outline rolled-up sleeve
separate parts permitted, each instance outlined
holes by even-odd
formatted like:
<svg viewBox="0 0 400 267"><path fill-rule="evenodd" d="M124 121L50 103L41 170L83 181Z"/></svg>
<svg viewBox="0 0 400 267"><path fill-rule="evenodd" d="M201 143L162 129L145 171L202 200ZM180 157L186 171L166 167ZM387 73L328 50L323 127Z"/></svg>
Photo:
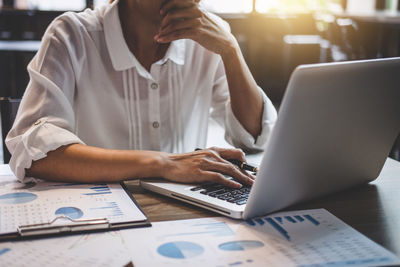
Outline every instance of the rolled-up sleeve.
<svg viewBox="0 0 400 267"><path fill-rule="evenodd" d="M22 181L25 179L25 171L31 167L32 162L46 157L49 151L55 150L61 146L76 143L84 144L75 133L75 116L73 108L73 104L75 85L75 77L72 65L71 53L67 49L64 43L66 42L63 32L63 22L57 19L47 31L42 41L41 48L28 66L28 70L30 77L30 81L23 97L13 126L6 139L6 144L12 156L10 162L10 166L17 178Z"/></svg>
<svg viewBox="0 0 400 267"><path fill-rule="evenodd" d="M225 138L227 142L234 146L242 149L248 152L256 152L264 149L269 136L277 119L277 112L271 101L259 86L258 89L262 95L263 99L263 109L261 125L262 127L260 135L256 138L255 138L246 130L233 113L230 101L228 84L222 60L215 76L219 77L215 80L213 92L213 99L211 116L221 125L225 128Z"/></svg>

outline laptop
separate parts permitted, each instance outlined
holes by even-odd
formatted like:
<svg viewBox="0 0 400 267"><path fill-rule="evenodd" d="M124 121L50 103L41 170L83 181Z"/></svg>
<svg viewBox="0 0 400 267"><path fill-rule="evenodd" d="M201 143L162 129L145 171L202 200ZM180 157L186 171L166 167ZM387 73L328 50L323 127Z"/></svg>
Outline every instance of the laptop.
<svg viewBox="0 0 400 267"><path fill-rule="evenodd" d="M241 192L233 193L214 184L196 185L173 183L162 180L141 180L141 187L233 218L244 219L265 215L297 203L306 201L352 187L370 182L377 178L396 138L400 132L400 58L383 59L308 65L299 66L292 74L280 109L278 119L269 139L253 187L244 187ZM242 200L239 204L231 201L238 193Z"/></svg>

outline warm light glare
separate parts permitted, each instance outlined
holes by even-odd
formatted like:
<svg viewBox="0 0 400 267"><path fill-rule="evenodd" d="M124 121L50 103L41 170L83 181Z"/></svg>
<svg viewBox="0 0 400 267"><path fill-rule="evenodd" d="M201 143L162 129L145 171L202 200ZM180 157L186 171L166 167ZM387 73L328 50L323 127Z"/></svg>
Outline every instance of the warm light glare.
<svg viewBox="0 0 400 267"><path fill-rule="evenodd" d="M327 8L329 2L338 2L340 1L317 0L256 0L256 11L262 13L301 13L310 12Z"/></svg>
<svg viewBox="0 0 400 267"><path fill-rule="evenodd" d="M21 9L27 9L50 10L58 10L62 11L71 10L78 11L83 10L86 6L86 2L81 0L71 0L67 1L63 0L16 0L15 4L16 8Z"/></svg>
<svg viewBox="0 0 400 267"><path fill-rule="evenodd" d="M255 11L262 13L299 13L310 12L318 10L336 10L338 6L340 7L341 0L255 0ZM80 0L15 0L15 8L22 9L56 10L83 10L86 6L86 0ZM201 3L204 7L212 12L219 13L251 13L253 10L253 0L201 0ZM109 2L109 0L93 0L94 7L98 7ZM3 1L4 0L0 0L0 6ZM357 0L363 2L363 0Z"/></svg>
<svg viewBox="0 0 400 267"><path fill-rule="evenodd" d="M255 7L257 12L262 13L302 13L315 11L319 10L336 9L341 4L341 0L255 0L256 2ZM206 8L213 12L220 13L250 13L252 10L253 0L201 0Z"/></svg>
<svg viewBox="0 0 400 267"><path fill-rule="evenodd" d="M99 7L108 3L110 1L108 0L94 0L94 7Z"/></svg>
<svg viewBox="0 0 400 267"><path fill-rule="evenodd" d="M252 10L252 0L202 0L202 5L206 8L212 12L219 13L250 13Z"/></svg>

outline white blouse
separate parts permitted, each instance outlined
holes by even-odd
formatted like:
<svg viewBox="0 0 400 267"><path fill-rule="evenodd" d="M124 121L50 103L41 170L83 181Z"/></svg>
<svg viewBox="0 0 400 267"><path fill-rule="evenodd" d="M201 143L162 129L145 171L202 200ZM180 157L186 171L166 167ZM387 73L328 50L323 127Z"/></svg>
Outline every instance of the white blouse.
<svg viewBox="0 0 400 267"><path fill-rule="evenodd" d="M233 114L230 106L228 85L222 60L220 56L207 50L194 41L186 40L173 41L164 58L153 64L149 73L130 51L124 39L118 13L118 0L114 2L96 10L87 10L81 13L66 13L57 18L49 27L43 38L41 48L28 67L30 82L23 97L14 125L6 139L6 143L12 155L10 166L21 182L25 177L25 169L30 168L32 162L44 158L48 152L69 144L77 143L111 149L122 149L151 150L178 153L193 151L197 147L203 148L206 144L208 126L210 115L225 128L227 141L233 145L248 150L262 150L277 117L276 111L271 102L263 92L264 104L262 120L262 133L256 140L246 131ZM228 27L226 22L214 16L218 22Z"/></svg>

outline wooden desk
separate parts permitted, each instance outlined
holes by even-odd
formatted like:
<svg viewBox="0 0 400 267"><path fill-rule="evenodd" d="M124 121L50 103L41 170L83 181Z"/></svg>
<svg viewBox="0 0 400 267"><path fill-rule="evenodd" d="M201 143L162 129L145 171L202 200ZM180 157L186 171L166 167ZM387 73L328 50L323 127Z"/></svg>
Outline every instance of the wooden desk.
<svg viewBox="0 0 400 267"><path fill-rule="evenodd" d="M370 184L362 186L313 201L291 207L285 210L324 208L366 236L400 256L400 163L391 159L388 159L382 172L378 179ZM131 181L126 184L142 208L152 222L205 217L219 216L219 215L194 206L146 191L140 187L137 181Z"/></svg>

